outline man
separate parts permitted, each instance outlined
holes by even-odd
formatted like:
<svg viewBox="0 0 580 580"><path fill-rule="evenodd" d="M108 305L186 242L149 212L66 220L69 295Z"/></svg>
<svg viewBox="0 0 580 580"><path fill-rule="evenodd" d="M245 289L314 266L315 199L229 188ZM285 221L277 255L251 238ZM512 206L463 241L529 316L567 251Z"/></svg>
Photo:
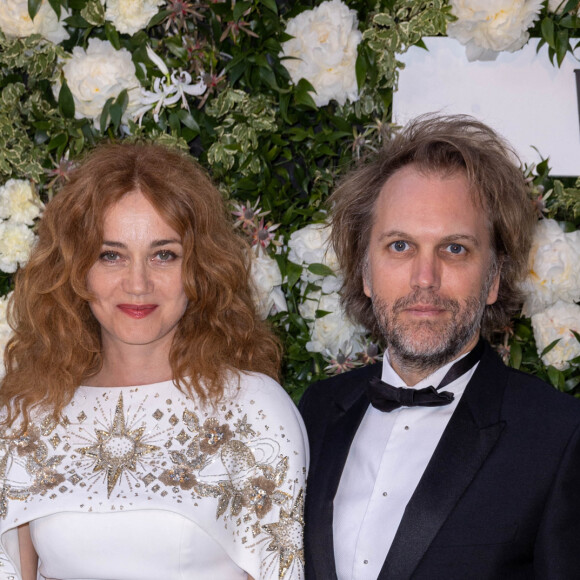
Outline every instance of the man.
<svg viewBox="0 0 580 580"><path fill-rule="evenodd" d="M349 315L383 337L387 347L383 362L346 373L310 386L300 404L311 442L311 462L306 503L306 543L307 579L372 580L579 579L580 567L580 403L535 378L506 367L481 337L504 330L520 302L518 283L525 274L534 221L525 183L508 146L488 127L468 117L424 117L411 124L371 160L350 172L332 197L332 240L345 278L342 300Z"/></svg>

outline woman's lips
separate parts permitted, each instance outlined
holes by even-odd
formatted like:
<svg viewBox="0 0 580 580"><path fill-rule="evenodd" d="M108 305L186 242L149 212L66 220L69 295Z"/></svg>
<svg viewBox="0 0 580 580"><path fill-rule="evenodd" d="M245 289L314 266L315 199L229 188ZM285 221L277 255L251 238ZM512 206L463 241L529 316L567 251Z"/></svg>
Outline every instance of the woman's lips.
<svg viewBox="0 0 580 580"><path fill-rule="evenodd" d="M136 319L140 319L144 318L153 313L158 306L154 304L141 305L121 304L116 306L125 314L131 317Z"/></svg>

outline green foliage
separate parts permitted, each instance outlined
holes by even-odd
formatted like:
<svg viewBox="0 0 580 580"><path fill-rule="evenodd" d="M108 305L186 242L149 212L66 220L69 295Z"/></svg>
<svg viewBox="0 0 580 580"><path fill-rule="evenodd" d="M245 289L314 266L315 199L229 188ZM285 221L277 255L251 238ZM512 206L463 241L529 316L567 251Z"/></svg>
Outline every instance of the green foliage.
<svg viewBox="0 0 580 580"><path fill-rule="evenodd" d="M445 0L431 0L421 1L393 0L393 1L381 3L382 10L373 16L369 27L364 31L363 38L365 44L361 51L359 67L359 85L363 85L360 81L372 66L376 67L376 71L373 75L369 88L397 88L398 72L404 65L398 60L397 56L407 51L411 46L420 45L423 36L437 36L446 34L447 22L452 20L450 9Z"/></svg>
<svg viewBox="0 0 580 580"><path fill-rule="evenodd" d="M102 0L48 0L53 9L64 17L70 37L57 46L36 35L21 39L7 39L0 31L0 184L13 177L33 179L45 201L55 193L66 178L68 163L102 140L152 140L188 150L211 172L229 202L260 208L263 231L275 238L264 250L279 264L288 311L270 317L285 346L284 385L296 400L309 382L327 376L328 359L305 348L311 338L308 324L298 310L305 293L301 268L287 259L289 235L307 225L325 220L329 193L352 162L377 149L397 129L391 123L391 106L401 64L399 56L413 46L423 46L423 37L445 35L447 24L454 19L447 0L347 0L346 5L357 13L363 39L358 48L356 75L360 96L357 101L316 107L312 95L314 88L306 78L293 83L280 57L288 19L321 3L317 0L226 0L219 2L204 0L165 4L143 29L132 35L119 33L106 17ZM203 79L208 89L200 96L183 93L172 102L156 103L139 118L123 119L129 105L129 93L124 90L107 101L96 124L79 116L73 95L61 69L75 47L86 48L91 37L109 41L116 48L130 50L142 90L158 95L182 73L190 74L193 82ZM499 338L497 347L511 365L541 376L559 388L577 395L580 379L577 361L564 371L542 366L528 319L517 318L513 333ZM564 221L569 229L580 228L580 180L575 183L552 179L546 162L537 166L532 182L533 196L540 213ZM576 0L569 0L559 16L544 10L531 33L548 45L550 57L556 66L575 48L580 29ZM326 264L312 264L306 269L314 276L332 275ZM146 52L149 46L170 71L166 75ZM0 293L8 292L13 279L0 273ZM29 15L37 14L41 1L29 0ZM312 282L306 291L317 288Z"/></svg>

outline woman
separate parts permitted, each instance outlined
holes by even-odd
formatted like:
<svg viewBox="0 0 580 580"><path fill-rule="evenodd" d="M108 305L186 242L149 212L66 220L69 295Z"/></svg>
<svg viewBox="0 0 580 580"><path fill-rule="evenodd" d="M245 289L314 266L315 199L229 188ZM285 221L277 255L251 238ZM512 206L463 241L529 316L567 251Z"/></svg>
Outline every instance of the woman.
<svg viewBox="0 0 580 580"><path fill-rule="evenodd" d="M293 403L275 380L280 357L277 340L255 315L249 287L247 253L228 222L219 192L190 157L158 146L122 144L97 149L75 173L61 192L49 203L38 230L38 242L27 265L17 276L11 311L15 333L5 353L6 374L0 389L5 430L0 448L0 543L5 553L4 567L15 566L24 580L40 577L61 580L75 578L129 580L302 578L302 502L307 459L306 435Z"/></svg>

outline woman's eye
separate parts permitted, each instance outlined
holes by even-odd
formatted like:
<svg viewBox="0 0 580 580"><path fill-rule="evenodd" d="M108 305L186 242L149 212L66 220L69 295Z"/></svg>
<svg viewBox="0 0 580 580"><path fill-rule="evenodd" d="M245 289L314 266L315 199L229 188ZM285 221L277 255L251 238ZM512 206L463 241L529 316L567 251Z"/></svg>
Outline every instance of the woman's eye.
<svg viewBox="0 0 580 580"><path fill-rule="evenodd" d="M120 259L120 257L118 253L113 251L105 251L100 254L99 259L105 262L112 262L116 261Z"/></svg>
<svg viewBox="0 0 580 580"><path fill-rule="evenodd" d="M391 248L396 252L402 252L408 249L409 247L408 243L404 241L400 240L399 240L397 241L396 241L391 244Z"/></svg>
<svg viewBox="0 0 580 580"><path fill-rule="evenodd" d="M453 254L459 255L465 253L465 247L460 244L452 243L447 246L448 251Z"/></svg>
<svg viewBox="0 0 580 580"><path fill-rule="evenodd" d="M155 258L162 262L166 262L171 261L177 257L177 256L173 251L167 250L161 250L155 254Z"/></svg>

